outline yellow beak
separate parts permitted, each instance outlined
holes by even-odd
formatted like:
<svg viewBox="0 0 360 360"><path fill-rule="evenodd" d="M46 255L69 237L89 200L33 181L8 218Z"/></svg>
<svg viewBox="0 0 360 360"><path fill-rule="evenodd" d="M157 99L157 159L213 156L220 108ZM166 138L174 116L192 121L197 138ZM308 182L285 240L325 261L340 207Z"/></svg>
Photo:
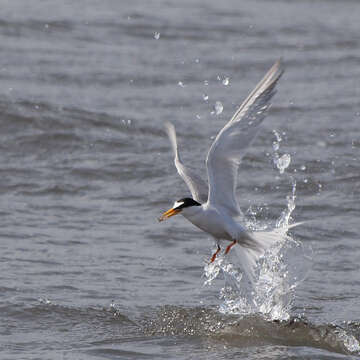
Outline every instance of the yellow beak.
<svg viewBox="0 0 360 360"><path fill-rule="evenodd" d="M160 222L167 219L168 218L169 218L181 212L181 210L180 209L176 209L172 208L162 214L159 218L159 222Z"/></svg>

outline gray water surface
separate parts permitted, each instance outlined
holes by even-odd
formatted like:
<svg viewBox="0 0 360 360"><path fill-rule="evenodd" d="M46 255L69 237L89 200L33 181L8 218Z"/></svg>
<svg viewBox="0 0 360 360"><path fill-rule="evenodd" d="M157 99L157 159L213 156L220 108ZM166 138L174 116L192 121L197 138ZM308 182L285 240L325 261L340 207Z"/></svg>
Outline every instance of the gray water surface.
<svg viewBox="0 0 360 360"><path fill-rule="evenodd" d="M360 3L356 1L234 1L123 0L62 2L17 0L1 2L0 11L0 216L0 359L339 359L358 355L360 336L360 246L359 242L360 148ZM295 220L308 222L292 230L292 237L313 249L313 260L306 279L298 286L288 321L272 321L259 314L240 315L219 313L219 294L224 282L222 275L209 286L204 286L204 267L214 247L209 237L178 216L160 224L155 219L177 199L188 196L187 188L176 173L169 143L162 129L165 120L175 123L185 162L205 173L204 157L212 139L275 60L282 56L286 69L264 127L241 164L237 194L243 211L263 221L275 221L286 206L294 178L297 182ZM279 152L291 155L291 163L282 176L273 164L274 129L282 136ZM221 115L212 113L217 100L225 107Z"/></svg>

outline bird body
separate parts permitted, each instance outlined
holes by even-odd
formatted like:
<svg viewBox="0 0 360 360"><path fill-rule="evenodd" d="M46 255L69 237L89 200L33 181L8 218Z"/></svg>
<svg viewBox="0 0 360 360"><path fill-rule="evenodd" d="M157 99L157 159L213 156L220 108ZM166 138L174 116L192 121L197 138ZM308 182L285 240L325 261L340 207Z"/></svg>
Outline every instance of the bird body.
<svg viewBox="0 0 360 360"><path fill-rule="evenodd" d="M224 212L217 208L207 202L199 207L192 207L184 208L181 213L186 219L199 228L213 236L216 239L220 239L232 241L235 240L239 240L240 241L246 230L242 225L237 222L231 217L224 216Z"/></svg>
<svg viewBox="0 0 360 360"><path fill-rule="evenodd" d="M178 172L189 188L192 198L184 198L175 202L173 207L164 213L158 220L162 221L179 213L200 229L214 237L218 245L218 249L210 260L214 261L220 249L219 241L224 239L232 242L226 249L225 255L234 244L239 244L243 251L243 259L249 271L253 268L259 256L271 245L285 235L283 231L276 229L272 231L249 231L244 225L240 224L239 219L244 218L237 200L236 192L238 169L242 159L255 137L270 107L270 101L276 92L275 87L283 72L282 62L278 60L267 73L237 110L228 123L219 131L208 152L206 159L206 163L208 179L208 184L199 177L194 171L183 164L180 157L176 136L175 127L169 121L165 125L166 131L171 143L174 154L174 162Z"/></svg>

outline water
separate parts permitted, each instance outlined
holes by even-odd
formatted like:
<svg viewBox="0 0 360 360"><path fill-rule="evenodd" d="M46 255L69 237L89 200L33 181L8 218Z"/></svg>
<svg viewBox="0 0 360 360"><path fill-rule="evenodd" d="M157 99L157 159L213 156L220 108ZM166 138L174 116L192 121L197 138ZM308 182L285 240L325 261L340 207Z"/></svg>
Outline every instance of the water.
<svg viewBox="0 0 360 360"><path fill-rule="evenodd" d="M94 1L60 2L2 1L0 16L0 38L2 49L0 64L0 151L0 290L0 358L5 359L309 359L338 359L358 356L360 336L360 286L359 203L360 92L359 5L357 1L242 1L169 1ZM281 55L287 67L264 127L242 163L239 176L238 196L249 226L260 228L305 222L289 230L289 242L281 249L273 249L263 260L257 274L261 284L248 293L235 248L222 260L217 276L207 286L204 268L212 253L212 240L179 216L160 224L155 219L176 200L188 195L182 180L177 176L162 125L168 119L176 124L184 162L205 171L203 160L212 139L272 63ZM212 114L216 102L222 103L222 112Z"/></svg>

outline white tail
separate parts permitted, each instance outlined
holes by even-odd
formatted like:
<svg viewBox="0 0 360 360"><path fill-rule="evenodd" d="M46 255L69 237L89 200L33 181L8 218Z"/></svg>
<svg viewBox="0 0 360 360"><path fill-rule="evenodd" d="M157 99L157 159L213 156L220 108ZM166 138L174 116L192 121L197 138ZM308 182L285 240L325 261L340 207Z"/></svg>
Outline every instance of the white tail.
<svg viewBox="0 0 360 360"><path fill-rule="evenodd" d="M253 239L252 247L245 247L239 244L241 246L236 246L236 252L240 259L241 265L247 276L252 283L254 279L256 265L259 259L265 252L267 250L276 244L285 242L287 236L287 232L288 228L277 228L272 230L266 231L256 231L249 233L249 237Z"/></svg>

